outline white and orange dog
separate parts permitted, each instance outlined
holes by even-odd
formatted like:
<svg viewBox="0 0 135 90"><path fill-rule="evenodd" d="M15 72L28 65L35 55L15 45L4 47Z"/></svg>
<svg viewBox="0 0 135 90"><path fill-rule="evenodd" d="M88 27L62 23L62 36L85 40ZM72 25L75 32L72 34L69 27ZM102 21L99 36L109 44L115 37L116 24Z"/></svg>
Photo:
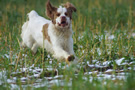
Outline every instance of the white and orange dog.
<svg viewBox="0 0 135 90"><path fill-rule="evenodd" d="M63 6L59 6L59 8L57 8L51 5L50 1L48 0L48 1L46 4L46 15L52 20L48 20L38 15L36 11L32 10L28 15L29 20L25 22L23 26L22 27L22 31L21 35L22 39L22 46L26 46L30 48L34 54L37 52L37 48L40 47L44 48L49 52L57 59L63 59L67 61L71 61L75 59L76 59L76 57L73 48L73 42L72 33L73 35L72 26L72 13L76 11L76 9L72 4L68 2L64 5Z"/></svg>

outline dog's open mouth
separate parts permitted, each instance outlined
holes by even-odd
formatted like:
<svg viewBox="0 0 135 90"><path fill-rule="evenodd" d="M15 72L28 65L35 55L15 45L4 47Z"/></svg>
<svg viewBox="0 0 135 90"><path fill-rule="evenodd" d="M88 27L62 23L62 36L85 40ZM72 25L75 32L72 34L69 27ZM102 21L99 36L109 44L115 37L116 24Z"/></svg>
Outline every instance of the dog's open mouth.
<svg viewBox="0 0 135 90"><path fill-rule="evenodd" d="M60 26L64 27L68 25L69 24L65 21L61 21L61 23L59 23L59 27Z"/></svg>

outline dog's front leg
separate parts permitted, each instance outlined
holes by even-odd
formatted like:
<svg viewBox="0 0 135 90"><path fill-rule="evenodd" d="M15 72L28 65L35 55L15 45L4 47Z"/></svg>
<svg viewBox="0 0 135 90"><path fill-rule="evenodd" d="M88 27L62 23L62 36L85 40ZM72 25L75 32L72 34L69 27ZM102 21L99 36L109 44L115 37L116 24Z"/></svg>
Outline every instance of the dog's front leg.
<svg viewBox="0 0 135 90"><path fill-rule="evenodd" d="M53 48L54 52L54 56L57 58L67 58L69 55L67 52L60 47L55 47Z"/></svg>
<svg viewBox="0 0 135 90"><path fill-rule="evenodd" d="M60 47L55 47L53 48L54 52L54 57L58 59L63 59L63 58L68 61L72 61L73 58L74 60L74 56L69 54L69 53Z"/></svg>

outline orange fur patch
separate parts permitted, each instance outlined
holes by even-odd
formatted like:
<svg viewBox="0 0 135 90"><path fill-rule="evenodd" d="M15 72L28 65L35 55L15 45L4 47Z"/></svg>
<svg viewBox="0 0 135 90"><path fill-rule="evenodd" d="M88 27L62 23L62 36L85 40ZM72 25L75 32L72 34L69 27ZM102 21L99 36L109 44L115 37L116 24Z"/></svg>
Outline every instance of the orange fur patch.
<svg viewBox="0 0 135 90"><path fill-rule="evenodd" d="M43 27L42 31L43 33L44 39L47 39L51 44L50 37L48 34L48 24L45 24Z"/></svg>
<svg viewBox="0 0 135 90"><path fill-rule="evenodd" d="M46 15L52 20L53 24L56 24L56 20L55 22L57 12L57 8L51 5L50 1L48 0L48 2L46 4Z"/></svg>
<svg viewBox="0 0 135 90"><path fill-rule="evenodd" d="M70 18L71 20L72 18L72 12L76 12L77 11L73 4L72 4L68 2L65 4L64 3L64 7L67 8L67 14Z"/></svg>

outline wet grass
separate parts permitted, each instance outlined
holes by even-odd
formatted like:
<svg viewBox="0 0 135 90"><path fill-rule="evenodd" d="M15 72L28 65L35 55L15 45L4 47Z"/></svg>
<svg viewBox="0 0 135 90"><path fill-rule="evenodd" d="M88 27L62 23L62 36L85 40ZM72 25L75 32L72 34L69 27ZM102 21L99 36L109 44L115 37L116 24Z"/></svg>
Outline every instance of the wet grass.
<svg viewBox="0 0 135 90"><path fill-rule="evenodd" d="M63 77L57 79L60 81L56 84L48 84L41 86L35 89L63 89L83 90L81 89L88 90L86 89L98 90L100 89L105 90L120 89L131 90L135 89L135 75L133 70L135 66L135 1L133 0L73 0L68 0L75 5L77 9L77 13L73 13L73 29L74 33L73 37L74 41L74 48L76 55L80 58L80 62L77 68L74 64L69 67L65 67L66 63L56 60L50 55L46 52L43 53L43 49L38 49L38 52L34 57L31 52L30 49L26 48L25 49L21 48L19 44L21 41L20 35L21 33L21 27L27 19L27 13L34 9L39 13L39 15L43 16L47 18L45 14L45 4L46 0L0 0L0 72L7 72L0 75L0 89L10 89L12 83L8 83L6 79L11 79L15 76L17 78L14 84L17 85L20 89L25 88L22 86L30 84L32 86L27 86L26 89L34 89L34 84L38 78L43 80L40 83L45 81L49 83L50 79L45 79L44 77L52 76L53 77L57 75L63 75ZM107 79L100 80L97 76L97 73L85 75L83 74L86 72L102 71L103 74L107 69L118 70L111 73L115 75L121 70L125 70L122 72L128 72L127 78L124 80L115 79L117 80ZM34 70L37 68L44 69L40 76L35 78L30 76L29 79L24 82L21 81L21 77L25 77L34 75L34 72L30 70ZM105 61L110 61L107 67L103 68L90 68L87 63L94 65L98 62L101 66ZM121 58L125 58L123 61L131 64L119 65L114 61ZM50 0L56 6L60 5L59 4L67 2L66 0ZM31 68L28 70L21 70L24 68ZM48 67L52 67L52 70L49 70ZM132 70L127 70L130 66ZM94 63L93 60L98 60ZM59 80L63 80L62 82Z"/></svg>

